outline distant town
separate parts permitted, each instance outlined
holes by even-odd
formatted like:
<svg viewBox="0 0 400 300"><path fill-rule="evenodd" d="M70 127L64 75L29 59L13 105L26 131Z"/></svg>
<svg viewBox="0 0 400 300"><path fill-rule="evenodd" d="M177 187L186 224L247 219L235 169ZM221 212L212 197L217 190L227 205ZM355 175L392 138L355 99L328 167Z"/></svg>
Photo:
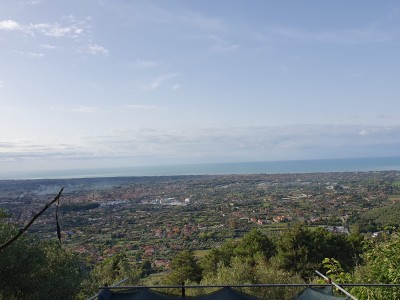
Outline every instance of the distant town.
<svg viewBox="0 0 400 300"><path fill-rule="evenodd" d="M19 226L23 225L57 193L61 187L65 187L60 204L60 221L63 245L86 256L94 263L123 250L133 261L140 262L145 259L161 270L169 267L170 258L183 249L193 250L200 255L204 251L221 244L227 239L240 237L253 228L258 228L272 237L277 236L291 224L301 221L311 227L323 226L329 231L346 233L363 232L371 237L377 237L385 224L361 224L358 217L371 210L400 202L400 172L396 171L378 172L291 174L267 175L176 176L166 177L128 177L49 180L0 180L0 205L9 215L8 221ZM29 230L44 238L56 237L56 229L54 208L50 208L44 215L37 220Z"/></svg>

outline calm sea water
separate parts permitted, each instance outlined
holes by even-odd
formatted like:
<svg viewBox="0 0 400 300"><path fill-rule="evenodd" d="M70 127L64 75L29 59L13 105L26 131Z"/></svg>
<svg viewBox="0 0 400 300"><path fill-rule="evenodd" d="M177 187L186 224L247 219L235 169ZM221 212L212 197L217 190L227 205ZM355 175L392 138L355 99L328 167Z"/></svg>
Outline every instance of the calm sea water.
<svg viewBox="0 0 400 300"><path fill-rule="evenodd" d="M80 170L64 170L40 172L41 171L21 174L0 174L0 179L20 179L24 178L28 179L41 178L69 178L92 177L127 176L158 176L181 175L200 175L231 174L265 174L288 173L304 173L327 172L340 172L373 171L400 170L400 157L391 157L387 158L368 158L346 159L332 159L310 160L255 162L225 163L201 164L137 167L127 168Z"/></svg>

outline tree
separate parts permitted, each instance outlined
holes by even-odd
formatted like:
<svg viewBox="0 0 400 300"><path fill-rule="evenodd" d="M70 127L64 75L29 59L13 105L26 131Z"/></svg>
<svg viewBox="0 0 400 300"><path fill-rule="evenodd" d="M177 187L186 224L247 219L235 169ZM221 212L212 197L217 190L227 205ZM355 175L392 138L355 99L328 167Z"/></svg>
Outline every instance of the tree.
<svg viewBox="0 0 400 300"><path fill-rule="evenodd" d="M311 232L307 230L302 224L298 224L284 233L283 233L280 241L278 244L279 257L281 262L280 265L283 270L302 275L302 278L306 278L309 276L310 270L314 269L319 265L311 262L311 258L309 256L310 252L311 236Z"/></svg>
<svg viewBox="0 0 400 300"><path fill-rule="evenodd" d="M165 281L166 284L174 285L178 285L185 281L196 282L200 282L202 275L202 271L192 251L184 250L177 255L171 262L171 272L166 276Z"/></svg>
<svg viewBox="0 0 400 300"><path fill-rule="evenodd" d="M234 255L240 258L248 261L252 265L256 264L255 263L257 255L267 259L272 257L275 253L275 246L273 242L265 235L261 231L257 229L253 229L243 237L234 250Z"/></svg>
<svg viewBox="0 0 400 300"><path fill-rule="evenodd" d="M210 274L215 274L217 270L218 265L221 264L225 265L229 265L230 261L230 257L228 262L227 263L223 262L222 257L222 252L221 250L217 248L213 248L201 259L200 264L201 267L203 271L203 275Z"/></svg>
<svg viewBox="0 0 400 300"><path fill-rule="evenodd" d="M68 251L61 248L57 242L53 241L43 241L35 240L34 237L25 234L1 251L0 260L0 298L9 299L15 298L30 299L70 299L79 293L80 289L81 283L88 275L85 263L76 255ZM16 234L17 230L13 226L6 224L0 222L0 244Z"/></svg>
<svg viewBox="0 0 400 300"><path fill-rule="evenodd" d="M146 276L151 274L153 270L152 267L151 262L148 260L144 260L143 262L142 260L141 267L141 276Z"/></svg>
<svg viewBox="0 0 400 300"><path fill-rule="evenodd" d="M279 269L272 260L267 261L261 257L255 261L254 265L251 265L249 261L245 261L239 257L234 257L231 262L230 266L228 266L221 264L217 267L215 274L209 273L205 276L201 282L202 285L221 285L252 284L275 283L304 283L299 276L290 274ZM279 300L288 299L293 299L293 296L301 290L300 289L291 287L275 287L273 288L244 288L243 291L247 293L252 294L263 299ZM214 290L207 288L206 289L193 291L193 293L209 293Z"/></svg>
<svg viewBox="0 0 400 300"><path fill-rule="evenodd" d="M398 284L400 281L400 240L397 238L388 242L377 245L364 254L365 264L357 268L354 274L354 281L357 282L383 283L388 284L394 283ZM373 300L384 299L400 299L400 288L374 288L372 289L363 287L365 288L354 288L351 292L355 294L358 299L369 299Z"/></svg>
<svg viewBox="0 0 400 300"><path fill-rule="evenodd" d="M345 272L344 271L340 263L340 262L333 258L325 258L322 262L323 267L327 270L326 272L326 276L336 283L349 283L353 280L352 279L350 274ZM325 283L325 280L321 279L321 283Z"/></svg>
<svg viewBox="0 0 400 300"><path fill-rule="evenodd" d="M124 253L120 253L104 260L96 265L90 274L90 278L84 283L86 296L90 296L98 292L98 288L101 286L110 286L124 279L128 279L127 284L137 284L139 280L140 275L138 270L130 265L129 261Z"/></svg>
<svg viewBox="0 0 400 300"><path fill-rule="evenodd" d="M9 216L5 210L1 208L0 209L0 220L6 218L10 217Z"/></svg>
<svg viewBox="0 0 400 300"><path fill-rule="evenodd" d="M229 266L234 255L234 251L236 246L232 240L228 240L219 248L213 248L201 259L200 264L203 271L203 275L210 273L215 274L216 271L219 264L221 264L225 266Z"/></svg>
<svg viewBox="0 0 400 300"><path fill-rule="evenodd" d="M400 271L398 266L400 265L400 242L396 237L396 240L392 240L388 242L376 245L370 248L367 252L363 254L365 264L357 266L352 274L344 271L339 261L331 258L324 259L323 264L327 270L326 274L337 283L361 283L359 282L372 283L397 284L400 279ZM357 298L361 300L400 299L400 288L386 287L354 287L349 292Z"/></svg>
<svg viewBox="0 0 400 300"><path fill-rule="evenodd" d="M274 255L276 247L270 239L259 230L254 229L249 232L237 243L230 240L226 242L219 248L213 248L204 256L200 263L203 269L203 274L215 273L217 269L218 265L229 266L233 258L237 258L246 261L251 265L255 264L256 260L260 257L264 259L269 259Z"/></svg>
<svg viewBox="0 0 400 300"><path fill-rule="evenodd" d="M30 226L34 223L36 219L40 216L53 204L57 202L58 202L59 205L59 200L64 189L62 187L58 194L54 197L54 199L47 203L38 213L34 214L32 218L24 227L19 230L12 236L8 237L8 239L3 241L0 245L0 251L1 251L8 247L24 234ZM56 218L57 232L59 240L61 240L61 232L58 221L58 207L57 205L56 212ZM3 213L0 217L0 219L1 219L5 217Z"/></svg>
<svg viewBox="0 0 400 300"><path fill-rule="evenodd" d="M350 271L356 264L361 262L361 256L363 249L363 238L358 235L354 235L336 234L329 232L322 228L318 228L313 231L307 228L302 224L297 224L284 233L278 245L278 251L282 269L291 272L300 274L306 281L314 275L314 270L322 270L320 263L325 257L333 258L339 261L346 272Z"/></svg>

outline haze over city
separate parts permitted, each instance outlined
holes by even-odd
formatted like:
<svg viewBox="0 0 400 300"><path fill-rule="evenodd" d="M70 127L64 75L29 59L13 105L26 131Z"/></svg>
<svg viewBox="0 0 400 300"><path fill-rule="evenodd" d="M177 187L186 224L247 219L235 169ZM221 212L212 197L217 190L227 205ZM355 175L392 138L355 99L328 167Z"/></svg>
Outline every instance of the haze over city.
<svg viewBox="0 0 400 300"><path fill-rule="evenodd" d="M2 173L45 170L201 163L397 156L400 144L400 86L398 82L400 75L400 3L396 1L214 1L99 1L0 0L0 168Z"/></svg>

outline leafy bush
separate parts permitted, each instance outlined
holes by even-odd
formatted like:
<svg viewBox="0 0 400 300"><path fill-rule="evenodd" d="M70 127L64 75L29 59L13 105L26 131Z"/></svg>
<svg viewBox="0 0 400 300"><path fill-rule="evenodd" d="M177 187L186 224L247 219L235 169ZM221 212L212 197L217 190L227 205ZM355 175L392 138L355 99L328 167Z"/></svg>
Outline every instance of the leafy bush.
<svg viewBox="0 0 400 300"><path fill-rule="evenodd" d="M8 247L4 249L0 252L0 298L9 299L72 299L79 293L81 283L87 276L86 265L80 260L78 256L64 249L55 241L39 241L30 236L25 234ZM0 223L0 245L12 236L16 234L16 229L8 224Z"/></svg>

